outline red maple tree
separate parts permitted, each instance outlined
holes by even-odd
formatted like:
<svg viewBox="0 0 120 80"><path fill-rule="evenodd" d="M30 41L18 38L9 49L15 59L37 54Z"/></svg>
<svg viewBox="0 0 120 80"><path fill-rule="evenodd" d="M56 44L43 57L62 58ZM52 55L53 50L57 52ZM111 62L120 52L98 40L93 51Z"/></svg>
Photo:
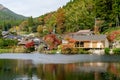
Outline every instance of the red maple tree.
<svg viewBox="0 0 120 80"><path fill-rule="evenodd" d="M26 49L27 48L30 48L34 46L34 42L32 41L25 44Z"/></svg>
<svg viewBox="0 0 120 80"><path fill-rule="evenodd" d="M35 50L34 45L34 41L31 41L25 44L26 50L26 52L33 52Z"/></svg>
<svg viewBox="0 0 120 80"><path fill-rule="evenodd" d="M49 48L49 49L53 49L56 48L60 43L61 45L61 40L59 40L55 34L49 34L45 36L44 39L44 40L47 44Z"/></svg>
<svg viewBox="0 0 120 80"><path fill-rule="evenodd" d="M109 33L107 37L109 41L113 42L117 37L119 34L120 36L120 31L114 31L110 33L110 35Z"/></svg>

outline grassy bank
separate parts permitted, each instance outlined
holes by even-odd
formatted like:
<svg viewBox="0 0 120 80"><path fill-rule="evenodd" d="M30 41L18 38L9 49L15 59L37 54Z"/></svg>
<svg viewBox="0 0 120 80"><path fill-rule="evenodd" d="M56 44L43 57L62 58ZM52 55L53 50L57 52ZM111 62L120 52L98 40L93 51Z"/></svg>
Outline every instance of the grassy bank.
<svg viewBox="0 0 120 80"><path fill-rule="evenodd" d="M25 48L20 46L15 46L17 47L9 48L0 49L0 53L22 53L26 52Z"/></svg>
<svg viewBox="0 0 120 80"><path fill-rule="evenodd" d="M12 53L13 51L13 49L0 49L0 53Z"/></svg>

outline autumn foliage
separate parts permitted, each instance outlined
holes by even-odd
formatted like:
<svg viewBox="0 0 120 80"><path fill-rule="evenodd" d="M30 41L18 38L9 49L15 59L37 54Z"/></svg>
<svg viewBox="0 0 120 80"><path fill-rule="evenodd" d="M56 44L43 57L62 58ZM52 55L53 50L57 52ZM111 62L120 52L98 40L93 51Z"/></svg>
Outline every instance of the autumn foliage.
<svg viewBox="0 0 120 80"><path fill-rule="evenodd" d="M49 48L49 49L53 49L57 48L58 45L62 43L61 40L59 40L55 34L49 34L45 36L44 39L47 44Z"/></svg>
<svg viewBox="0 0 120 80"><path fill-rule="evenodd" d="M69 42L66 44L62 45L62 50L69 48L73 48L74 47L74 43L77 41L69 37L66 37L66 40Z"/></svg>
<svg viewBox="0 0 120 80"><path fill-rule="evenodd" d="M75 43L77 41L75 39L68 37L65 39L70 43Z"/></svg>
<svg viewBox="0 0 120 80"><path fill-rule="evenodd" d="M108 40L112 42L113 41L120 35L120 31L114 31L110 33L107 38L108 38Z"/></svg>
<svg viewBox="0 0 120 80"><path fill-rule="evenodd" d="M57 33L62 34L65 30L64 24L65 20L65 12L63 8L59 8L57 11L56 16L56 26L57 24L56 31Z"/></svg>
<svg viewBox="0 0 120 80"><path fill-rule="evenodd" d="M34 46L34 42L32 41L25 44L26 49L27 48L29 48Z"/></svg>
<svg viewBox="0 0 120 80"><path fill-rule="evenodd" d="M26 52L31 52L35 50L34 46L34 42L32 41L30 42L29 42L25 44L26 50Z"/></svg>

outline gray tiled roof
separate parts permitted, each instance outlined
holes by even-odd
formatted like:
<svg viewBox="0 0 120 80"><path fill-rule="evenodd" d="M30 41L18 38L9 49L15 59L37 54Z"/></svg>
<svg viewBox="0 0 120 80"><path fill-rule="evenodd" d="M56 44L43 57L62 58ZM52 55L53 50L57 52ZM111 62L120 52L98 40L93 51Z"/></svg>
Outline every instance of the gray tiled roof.
<svg viewBox="0 0 120 80"><path fill-rule="evenodd" d="M78 35L80 36L72 36L73 39L80 41L101 41L106 40L106 35L88 35L84 36Z"/></svg>

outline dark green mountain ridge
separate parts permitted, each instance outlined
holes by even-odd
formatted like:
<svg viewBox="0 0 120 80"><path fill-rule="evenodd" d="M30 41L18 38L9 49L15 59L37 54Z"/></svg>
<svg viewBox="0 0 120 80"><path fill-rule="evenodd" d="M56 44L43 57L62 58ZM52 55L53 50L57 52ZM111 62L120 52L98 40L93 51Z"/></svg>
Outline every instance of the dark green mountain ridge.
<svg viewBox="0 0 120 80"><path fill-rule="evenodd" d="M0 29L3 30L9 30L11 27L19 25L22 21L26 19L27 17L17 14L5 7L1 4L0 5Z"/></svg>
<svg viewBox="0 0 120 80"><path fill-rule="evenodd" d="M0 5L0 21L11 20L21 20L27 18L21 15L19 15L17 14L5 7L1 4Z"/></svg>

